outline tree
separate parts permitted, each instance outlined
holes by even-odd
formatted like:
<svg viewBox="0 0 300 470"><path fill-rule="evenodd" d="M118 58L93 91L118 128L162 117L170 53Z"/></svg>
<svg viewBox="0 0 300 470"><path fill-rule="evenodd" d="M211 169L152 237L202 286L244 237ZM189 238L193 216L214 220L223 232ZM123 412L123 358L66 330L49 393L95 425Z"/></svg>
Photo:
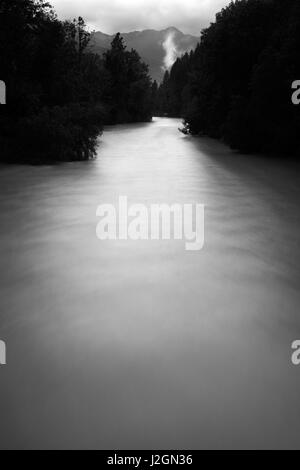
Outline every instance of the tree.
<svg viewBox="0 0 300 470"><path fill-rule="evenodd" d="M293 106L290 99L292 82L300 76L300 34L300 4L295 0L237 0L217 14L216 21L208 28L202 31L201 40L194 52L177 60L161 86L158 94L160 98L159 106L164 114L182 116L185 123L184 131L193 134L203 134L223 139L234 148L244 151L253 151L295 153L299 152L298 134L300 129L299 114L300 108Z"/></svg>
<svg viewBox="0 0 300 470"><path fill-rule="evenodd" d="M76 20L63 22L58 20L52 8L43 0L0 0L0 60L1 80L6 81L8 106L0 106L0 132L1 160L12 162L18 161L36 163L87 159L95 155L98 141L97 137L101 134L104 124L123 122L148 121L152 119L152 83L148 74L148 68L141 60L136 51L128 51L120 34L116 35L110 50L102 57L90 52L88 46L90 37L82 17Z"/></svg>
<svg viewBox="0 0 300 470"><path fill-rule="evenodd" d="M92 56L85 53L88 39L84 23L81 17L76 23L60 22L47 2L40 0L2 0L0 6L0 68L7 86L7 106L1 107L0 126L0 141L2 148L1 158L6 161L28 161L35 163L63 160L83 159L95 155L96 137L102 130L103 114L99 96L95 86L87 90L86 82L90 75L86 66L92 62ZM93 72L98 74L97 82L101 80L101 68L95 59ZM99 101L92 101L96 96Z"/></svg>
<svg viewBox="0 0 300 470"><path fill-rule="evenodd" d="M108 72L110 85L108 90L106 102L108 107L110 117L109 122L113 124L125 122L148 121L151 119L152 115L151 89L152 85L148 71L148 66L142 62L140 56L135 50L127 51L124 41L119 32L112 42L111 49L104 54L105 62L105 67Z"/></svg>

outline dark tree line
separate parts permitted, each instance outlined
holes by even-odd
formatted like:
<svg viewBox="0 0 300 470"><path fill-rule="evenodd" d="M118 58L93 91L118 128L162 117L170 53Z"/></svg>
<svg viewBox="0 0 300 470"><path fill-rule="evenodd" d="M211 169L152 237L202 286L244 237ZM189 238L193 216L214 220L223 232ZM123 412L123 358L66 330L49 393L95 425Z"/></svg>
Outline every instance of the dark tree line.
<svg viewBox="0 0 300 470"><path fill-rule="evenodd" d="M200 42L196 50L177 60L170 72L166 73L164 80L156 95L156 112L160 115L179 116L184 118L184 132L194 134L204 134L223 139L234 148L247 152L251 151L299 153L300 147L300 107L294 106L291 101L291 85L294 80L300 79L300 0L239 0L233 2L217 15L216 22L202 32Z"/></svg>
<svg viewBox="0 0 300 470"><path fill-rule="evenodd" d="M98 137L105 124L111 124L150 120L152 116L152 85L148 72L148 68L141 60L136 51L127 51L122 39L118 33L109 51L102 57L90 52L88 46L90 38L82 18L72 21L59 21L50 5L43 0L0 0L0 79L5 81L7 89L7 105L0 107L0 161L41 163L55 161L83 160L95 155Z"/></svg>

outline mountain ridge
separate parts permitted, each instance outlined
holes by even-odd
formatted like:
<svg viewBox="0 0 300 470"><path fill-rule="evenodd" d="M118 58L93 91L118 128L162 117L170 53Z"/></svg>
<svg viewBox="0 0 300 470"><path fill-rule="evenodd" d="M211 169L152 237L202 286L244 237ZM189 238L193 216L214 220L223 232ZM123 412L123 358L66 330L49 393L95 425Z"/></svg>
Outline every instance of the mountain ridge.
<svg viewBox="0 0 300 470"><path fill-rule="evenodd" d="M183 54L195 48L199 41L198 37L184 33L174 26L161 30L148 29L139 31L134 31L127 33L120 33L123 38L128 49L135 49L140 55L144 62L149 65L149 72L153 80L161 82L165 72L172 64L175 60ZM115 34L111 35L98 31L92 34L90 47L92 51L102 55L110 46Z"/></svg>

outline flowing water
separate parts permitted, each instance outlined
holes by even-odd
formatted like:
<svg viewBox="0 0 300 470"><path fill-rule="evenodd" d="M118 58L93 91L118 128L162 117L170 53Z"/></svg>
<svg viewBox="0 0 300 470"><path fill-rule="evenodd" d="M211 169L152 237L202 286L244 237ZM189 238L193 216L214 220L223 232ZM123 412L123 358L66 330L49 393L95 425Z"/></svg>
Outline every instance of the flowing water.
<svg viewBox="0 0 300 470"><path fill-rule="evenodd" d="M7 348L7 366L0 366L0 448L36 448L171 449L300 447L300 368L291 363L291 342L300 338L299 247L300 172L296 164L282 160L235 154L219 143L209 139L195 139L178 133L179 120L156 119L150 124L116 126L105 131L96 161L48 167L4 167L0 169L1 259L0 295L0 339L5 340ZM96 206L105 203L117 203L120 195L127 195L129 203L200 203L206 206L205 227L206 237L204 250L197 252L187 252L182 241L99 241L96 236Z"/></svg>

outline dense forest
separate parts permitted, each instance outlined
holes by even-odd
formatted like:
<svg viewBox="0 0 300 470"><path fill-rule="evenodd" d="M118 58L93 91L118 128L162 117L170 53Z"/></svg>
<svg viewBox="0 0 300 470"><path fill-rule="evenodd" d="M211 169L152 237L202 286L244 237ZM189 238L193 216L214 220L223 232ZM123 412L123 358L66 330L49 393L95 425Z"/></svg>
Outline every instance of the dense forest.
<svg viewBox="0 0 300 470"><path fill-rule="evenodd" d="M88 47L90 36L82 18L72 21L59 21L51 6L43 0L0 0L0 79L5 81L7 90L7 106L0 106L0 161L40 163L55 161L84 160L94 155L97 147L97 139L105 124L111 124L152 120L152 84L147 68L135 50L128 51L119 33L115 38L109 51L101 57L90 52Z"/></svg>
<svg viewBox="0 0 300 470"><path fill-rule="evenodd" d="M291 101L291 84L300 77L300 0L240 0L232 2L217 15L216 22L202 32L200 42L196 49L177 60L170 72L166 72L164 80L156 94L156 114L161 115L184 117L183 132L195 135L202 134L224 139L232 148L245 152L255 151L269 153L300 154L300 107L294 106Z"/></svg>
<svg viewBox="0 0 300 470"><path fill-rule="evenodd" d="M182 132L194 135L206 135L222 139L233 148L245 152L256 152L293 154L300 152L300 108L291 103L291 83L300 78L300 2L296 0L236 0L217 14L216 21L203 31L197 48L177 59L171 70L166 72L163 82L160 86L150 78L148 68L135 50L128 51L120 34L116 35L109 50L102 56L93 53L89 47L90 35L82 18L72 21L59 21L52 7L43 0L0 0L0 79L6 82L8 104L0 107L0 161L15 162L46 163L56 161L85 160L95 155L99 136L105 124L150 121L153 115L176 117L182 117L184 121Z"/></svg>

